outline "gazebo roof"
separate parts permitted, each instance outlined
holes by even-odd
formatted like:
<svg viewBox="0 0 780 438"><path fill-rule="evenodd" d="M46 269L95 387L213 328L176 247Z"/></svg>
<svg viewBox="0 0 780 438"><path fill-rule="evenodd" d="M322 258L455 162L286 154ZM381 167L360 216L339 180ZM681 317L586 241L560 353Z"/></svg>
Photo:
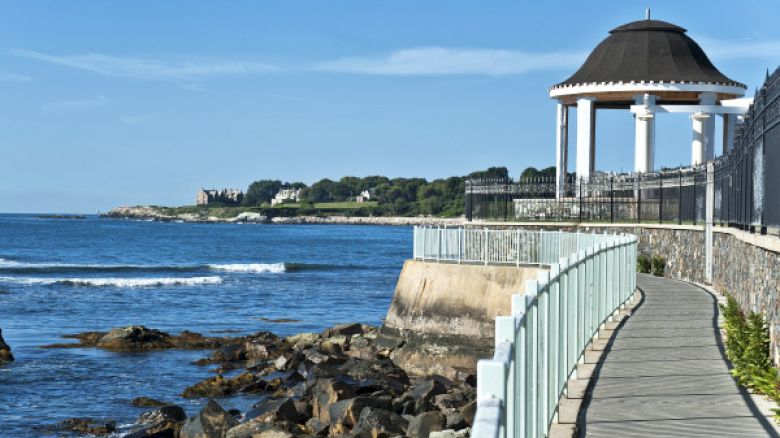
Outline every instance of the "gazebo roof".
<svg viewBox="0 0 780 438"><path fill-rule="evenodd" d="M696 91L690 85L705 85L714 86L719 93L727 95L741 95L746 86L725 76L712 63L699 45L685 34L686 30L668 22L647 19L633 22L618 27L610 31L610 35L593 50L583 65L568 79L551 87L551 96L579 94L573 89L571 93L564 92L564 88L579 88L589 85L601 85L599 92L606 92L605 85L644 84L653 84L657 90L660 84L675 85L671 87L660 87L665 90ZM706 87L700 91L711 91Z"/></svg>

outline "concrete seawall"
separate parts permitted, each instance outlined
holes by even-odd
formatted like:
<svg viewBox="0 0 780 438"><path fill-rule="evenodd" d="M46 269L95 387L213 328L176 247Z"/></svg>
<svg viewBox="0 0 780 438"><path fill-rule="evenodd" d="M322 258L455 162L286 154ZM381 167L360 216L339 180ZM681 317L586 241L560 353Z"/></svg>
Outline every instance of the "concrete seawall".
<svg viewBox="0 0 780 438"><path fill-rule="evenodd" d="M457 371L475 372L476 360L492 355L495 316L509 314L511 306L511 295L523 292L526 280L536 279L542 268L535 266L491 266L428 262L410 260L405 262L396 287L393 299L381 331L381 341L390 344L404 343L394 354L392 360L412 374L426 374L433 373L449 375Z"/></svg>

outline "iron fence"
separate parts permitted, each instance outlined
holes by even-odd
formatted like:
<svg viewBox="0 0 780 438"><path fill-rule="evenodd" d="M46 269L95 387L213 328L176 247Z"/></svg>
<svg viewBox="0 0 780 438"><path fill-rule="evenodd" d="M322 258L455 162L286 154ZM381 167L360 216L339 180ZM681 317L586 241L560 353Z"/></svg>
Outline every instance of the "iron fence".
<svg viewBox="0 0 780 438"><path fill-rule="evenodd" d="M778 68L755 94L754 102L736 128L734 146L715 160L710 175L705 165L663 170L651 173L611 174L597 174L587 179L579 179L569 175L558 189L553 178L538 178L515 181L508 179L467 180L465 196L465 213L468 220L574 221L621 222L648 222L699 223L704 221L707 209L706 188L709 180L713 183L714 196L712 208L715 223L766 233L768 228L780 229L780 196L772 191L780 187L780 68Z"/></svg>

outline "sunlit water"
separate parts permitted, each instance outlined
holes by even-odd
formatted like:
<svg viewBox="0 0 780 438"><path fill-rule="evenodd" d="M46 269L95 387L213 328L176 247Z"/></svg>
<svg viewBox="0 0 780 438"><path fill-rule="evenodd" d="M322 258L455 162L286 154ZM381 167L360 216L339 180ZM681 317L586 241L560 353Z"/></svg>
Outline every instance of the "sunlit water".
<svg viewBox="0 0 780 438"><path fill-rule="evenodd" d="M195 366L191 362L209 354L204 351L164 351L124 354L91 349L41 349L42 345L59 342L64 334L139 324L173 333L188 330L214 336L235 336L266 330L282 335L319 330L338 322L357 321L378 325L386 313L403 261L411 256L411 229L406 227L206 224L167 223L89 218L85 220L47 219L22 215L0 215L0 328L17 361L0 368L0 435L6 437L57 436L49 426L71 417L116 419L120 425L131 423L144 409L132 407L130 400L141 395L179 403L192 415L205 401L180 399L183 388L213 375L209 368ZM257 398L237 396L219 400L227 408L244 409ZM292 323L272 323L261 318L300 320Z"/></svg>

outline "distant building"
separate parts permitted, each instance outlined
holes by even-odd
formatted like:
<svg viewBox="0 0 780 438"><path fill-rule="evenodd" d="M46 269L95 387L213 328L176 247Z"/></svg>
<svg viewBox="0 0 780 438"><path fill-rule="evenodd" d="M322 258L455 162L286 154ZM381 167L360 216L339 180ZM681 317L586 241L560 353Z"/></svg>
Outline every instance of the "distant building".
<svg viewBox="0 0 780 438"><path fill-rule="evenodd" d="M239 204L242 202L244 194L241 190L235 189L224 189L220 190L212 189L207 190L202 188L196 195L196 205L207 205L216 203L225 204Z"/></svg>
<svg viewBox="0 0 780 438"><path fill-rule="evenodd" d="M281 189L275 196L271 201L271 205L273 206L286 203L295 203L300 202L300 189Z"/></svg>
<svg viewBox="0 0 780 438"><path fill-rule="evenodd" d="M355 199L356 203L361 203L370 201L374 195L373 195L371 190L363 190Z"/></svg>

